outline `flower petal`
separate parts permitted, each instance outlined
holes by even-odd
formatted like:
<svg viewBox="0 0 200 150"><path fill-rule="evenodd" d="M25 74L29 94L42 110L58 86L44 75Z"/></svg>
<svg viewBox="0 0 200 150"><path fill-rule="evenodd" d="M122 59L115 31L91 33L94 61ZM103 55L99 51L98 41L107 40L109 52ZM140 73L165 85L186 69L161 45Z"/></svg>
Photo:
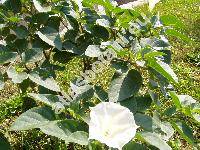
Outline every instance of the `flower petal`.
<svg viewBox="0 0 200 150"><path fill-rule="evenodd" d="M128 108L122 106L118 104L110 102L103 102L90 109L91 110L90 114L89 131L89 139L95 139L101 142L106 144L107 146L120 149L134 137L136 133L136 129L139 127L135 124L134 116L133 115Z"/></svg>

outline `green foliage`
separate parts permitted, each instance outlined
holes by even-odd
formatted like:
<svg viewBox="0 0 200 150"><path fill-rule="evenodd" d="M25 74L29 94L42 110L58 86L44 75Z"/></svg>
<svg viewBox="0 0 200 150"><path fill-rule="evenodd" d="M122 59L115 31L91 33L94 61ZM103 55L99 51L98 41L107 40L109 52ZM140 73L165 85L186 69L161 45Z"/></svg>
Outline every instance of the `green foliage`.
<svg viewBox="0 0 200 150"><path fill-rule="evenodd" d="M108 94L109 98L110 101L115 102L124 100L132 96L136 93L137 93L141 86L142 82L142 78L139 72L135 70L130 70L129 72L121 74L117 73L114 75L110 85Z"/></svg>
<svg viewBox="0 0 200 150"><path fill-rule="evenodd" d="M10 145L8 141L1 132L0 134L0 145L1 149L8 150L12 149L11 148Z"/></svg>

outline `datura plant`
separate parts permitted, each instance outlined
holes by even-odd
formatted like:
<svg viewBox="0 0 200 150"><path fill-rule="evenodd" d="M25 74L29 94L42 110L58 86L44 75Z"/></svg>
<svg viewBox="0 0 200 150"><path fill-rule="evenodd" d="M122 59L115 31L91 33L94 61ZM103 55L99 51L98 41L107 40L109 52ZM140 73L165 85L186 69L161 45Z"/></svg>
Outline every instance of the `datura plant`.
<svg viewBox="0 0 200 150"><path fill-rule="evenodd" d="M198 102L188 95L178 95L176 91L178 78L170 66L171 60L171 48L167 36L174 36L187 42L192 40L180 32L183 26L182 22L172 15L166 15L160 16L158 12L151 11L160 0L138 0L125 3L121 0L112 1L108 0L2 0L0 7L0 88L4 89L4 84L9 80L18 85L21 90L20 94L38 101L38 107L32 108L20 115L10 127L10 131L20 131L38 128L45 134L59 138L68 145L79 144L89 150L106 149L132 150L137 149L159 149L164 150L179 149L173 141L176 136L184 140L193 147L198 149L197 139L193 137L193 130L186 120L199 126L200 120L200 106ZM76 76L70 83L69 90L63 89L57 82L58 72L63 71L68 63L75 58L83 61L80 76ZM94 80L104 73L105 69L110 70L111 80L107 80L108 86L103 86ZM140 12L139 5L147 9L145 13Z"/></svg>

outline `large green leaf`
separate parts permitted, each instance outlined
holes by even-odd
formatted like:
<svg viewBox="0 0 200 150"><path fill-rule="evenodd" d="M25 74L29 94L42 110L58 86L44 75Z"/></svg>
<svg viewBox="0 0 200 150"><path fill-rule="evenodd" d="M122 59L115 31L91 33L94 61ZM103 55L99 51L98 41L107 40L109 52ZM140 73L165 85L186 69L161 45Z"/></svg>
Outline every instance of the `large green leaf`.
<svg viewBox="0 0 200 150"><path fill-rule="evenodd" d="M100 86L95 85L94 88L95 92L95 96L101 101L108 101L108 94L105 90L104 92L104 89Z"/></svg>
<svg viewBox="0 0 200 150"><path fill-rule="evenodd" d="M134 96L126 99L122 101L120 101L120 103L121 105L126 107L129 108L130 111L134 113L138 112L142 112L146 111L146 109L150 108L152 101L151 97L148 95L144 95L146 96L136 96L136 97Z"/></svg>
<svg viewBox="0 0 200 150"><path fill-rule="evenodd" d="M177 96L175 92L169 92L171 97L172 97L172 101L173 101L175 105L178 109L181 108L181 104L179 99L178 96L178 94Z"/></svg>
<svg viewBox="0 0 200 150"><path fill-rule="evenodd" d="M144 140L148 143L160 149L161 150L172 150L172 148L163 140L162 139L158 134L149 132L141 132L137 134L139 135L138 136Z"/></svg>
<svg viewBox="0 0 200 150"><path fill-rule="evenodd" d="M51 11L51 7L50 6L46 7L44 7L40 4L39 0L33 0L33 3L35 7L38 12L46 12Z"/></svg>
<svg viewBox="0 0 200 150"><path fill-rule="evenodd" d="M140 144L132 141L130 142L123 147L122 150L146 150L148 149L144 146L146 145Z"/></svg>
<svg viewBox="0 0 200 150"><path fill-rule="evenodd" d="M97 38L104 39L102 40L107 41L109 38L109 33L107 29L105 27L97 25L94 25L92 28L92 34Z"/></svg>
<svg viewBox="0 0 200 150"><path fill-rule="evenodd" d="M88 143L88 134L82 130L86 128L80 124L80 123L73 120L55 120L55 115L53 111L50 108L46 107L37 107L29 110L21 115L12 125L10 129L12 131L16 130L18 131L23 130L27 130L36 128L40 128L42 132L49 135L57 137L62 140L63 140L67 142L72 142L77 143L83 145L87 145Z"/></svg>
<svg viewBox="0 0 200 150"><path fill-rule="evenodd" d="M174 134L174 131L172 127L169 122L161 122L161 120L155 115L152 117L148 116L144 114L137 113L136 115L135 113L135 120L137 125L141 127L146 131L152 132L156 132L159 131L159 135L163 140L168 141L170 137Z"/></svg>
<svg viewBox="0 0 200 150"><path fill-rule="evenodd" d="M65 41L64 41L63 45L63 49L66 51L71 53L80 55L83 54L84 51L83 51L75 45L75 44L68 40L67 40Z"/></svg>
<svg viewBox="0 0 200 150"><path fill-rule="evenodd" d="M153 58L149 58L148 61L148 66L152 68L162 75L164 77L170 81L171 83L175 83L175 85L178 81L178 78L174 72L170 67L169 65L161 61L158 61Z"/></svg>
<svg viewBox="0 0 200 150"><path fill-rule="evenodd" d="M7 73L8 77L11 78L14 83L21 83L26 79L28 78L28 74L25 72L20 72L18 73L15 69L15 68L11 66L11 67L8 68Z"/></svg>
<svg viewBox="0 0 200 150"><path fill-rule="evenodd" d="M138 113L134 115L135 119L137 125L141 127L147 131L153 131L156 127L154 123L153 124L153 120L152 117L146 115L144 114Z"/></svg>
<svg viewBox="0 0 200 150"><path fill-rule="evenodd" d="M43 41L52 46L55 46L57 49L62 50L62 42L59 35L58 31L53 28L46 26L47 27L43 27L42 30L41 28L39 32L38 30L36 34L43 40Z"/></svg>
<svg viewBox="0 0 200 150"><path fill-rule="evenodd" d="M152 99L150 95L146 95L144 96L139 96L135 97L135 100L137 104L137 112L143 112L147 109L150 108L150 107L152 103Z"/></svg>
<svg viewBox="0 0 200 150"><path fill-rule="evenodd" d="M22 39L26 38L27 37L29 33L26 27L21 25L22 26L18 26L13 29L13 30L15 33L17 37L17 38Z"/></svg>
<svg viewBox="0 0 200 150"><path fill-rule="evenodd" d="M67 106L69 105L69 101L68 103L62 96L49 94L41 94L29 93L29 95L35 99L48 105L54 108L55 107L56 107L55 105L61 104Z"/></svg>
<svg viewBox="0 0 200 150"><path fill-rule="evenodd" d="M86 132L82 131L77 131L81 128L80 127L79 123L73 120L64 120L60 121L52 121L47 124L44 126L40 127L41 131L45 133L46 134L57 137L69 143L70 142L79 143L77 144L83 145L87 145L88 143L88 134Z"/></svg>
<svg viewBox="0 0 200 150"><path fill-rule="evenodd" d="M4 79L2 73L0 71L0 89L1 91L4 87L5 83L4 84Z"/></svg>
<svg viewBox="0 0 200 150"><path fill-rule="evenodd" d="M2 133L0 133L0 148L3 150L11 150L11 148L10 144L7 139L6 139Z"/></svg>
<svg viewBox="0 0 200 150"><path fill-rule="evenodd" d="M200 124L200 114L196 113L192 113L193 118Z"/></svg>
<svg viewBox="0 0 200 150"><path fill-rule="evenodd" d="M0 64L6 64L4 63L14 62L18 54L17 53L17 52L4 51L0 51Z"/></svg>
<svg viewBox="0 0 200 150"><path fill-rule="evenodd" d="M50 90L59 92L60 91L60 87L58 86L56 82L52 77L50 78L43 78L39 76L39 73L35 72L31 72L29 75L30 80L31 80L37 84L42 86Z"/></svg>
<svg viewBox="0 0 200 150"><path fill-rule="evenodd" d="M166 35L173 36L182 40L185 42L192 42L192 41L189 37L178 31L173 29L168 29L165 31Z"/></svg>
<svg viewBox="0 0 200 150"><path fill-rule="evenodd" d="M53 59L56 63L57 60L59 63L67 63L74 58L75 54L71 53L72 52L62 51L58 51L53 55Z"/></svg>
<svg viewBox="0 0 200 150"><path fill-rule="evenodd" d="M115 102L124 100L132 96L138 92L142 84L142 78L140 74L137 70L131 70L126 73L121 74L115 73L113 77L110 85L108 94L109 98L109 101Z"/></svg>
<svg viewBox="0 0 200 150"><path fill-rule="evenodd" d="M94 90L92 86L90 85L77 86L76 84L72 83L70 83L71 89L72 90L74 94L73 96L73 100L77 101L81 99L91 99L89 98L93 97L94 93Z"/></svg>
<svg viewBox="0 0 200 150"><path fill-rule="evenodd" d="M128 71L129 70L128 63L123 61L117 60L116 61L112 61L111 64L112 67L116 69L116 71L120 73L124 73Z"/></svg>
<svg viewBox="0 0 200 150"><path fill-rule="evenodd" d="M169 92L176 107L177 108L186 115L192 118L198 122L199 124L200 120L200 115L198 114L200 111L199 103L190 96L188 95L178 95L174 92Z"/></svg>
<svg viewBox="0 0 200 150"><path fill-rule="evenodd" d="M17 13L21 11L22 5L20 0L6 0L6 2L4 4L7 8L11 10L15 13Z"/></svg>
<svg viewBox="0 0 200 150"><path fill-rule="evenodd" d="M44 125L50 122L51 121L55 120L54 112L49 108L47 107L36 107L27 111L18 117L17 119L12 125L10 129L12 131L16 130L18 131L23 130L27 130L35 128L39 128Z"/></svg>
<svg viewBox="0 0 200 150"><path fill-rule="evenodd" d="M193 106L196 102L197 104L196 100L191 97L192 96L186 95L178 95L179 100L182 106L185 107L191 107L192 109L192 104Z"/></svg>
<svg viewBox="0 0 200 150"><path fill-rule="evenodd" d="M129 98L128 98L122 101L120 101L120 105L121 105L129 109L132 113L136 113L138 109L137 108L137 103L135 97L131 97Z"/></svg>
<svg viewBox="0 0 200 150"><path fill-rule="evenodd" d="M161 20L164 25L169 26L173 26L179 28L184 28L184 26L183 22L173 15L164 15L160 17Z"/></svg>
<svg viewBox="0 0 200 150"><path fill-rule="evenodd" d="M183 138L188 142L188 143L193 144L195 143L193 135L192 130L185 122L181 121L175 121L177 122L171 121L172 126L177 130L182 137Z"/></svg>
<svg viewBox="0 0 200 150"><path fill-rule="evenodd" d="M42 59L43 57L43 52L41 48L35 48L27 50L26 51L22 53L22 61L26 63L33 63L38 61Z"/></svg>
<svg viewBox="0 0 200 150"><path fill-rule="evenodd" d="M174 102L176 107L179 108L184 107L188 107L193 108L193 105L197 104L195 98L194 100L191 96L187 95L178 95L173 91L171 91L169 92L171 97L172 97L172 99Z"/></svg>

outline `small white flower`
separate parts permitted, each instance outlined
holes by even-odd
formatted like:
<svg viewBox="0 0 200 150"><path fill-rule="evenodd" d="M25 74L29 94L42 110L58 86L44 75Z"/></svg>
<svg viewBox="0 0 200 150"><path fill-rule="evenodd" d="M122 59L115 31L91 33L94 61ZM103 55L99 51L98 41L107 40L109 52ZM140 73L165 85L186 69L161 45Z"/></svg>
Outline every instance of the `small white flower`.
<svg viewBox="0 0 200 150"><path fill-rule="evenodd" d="M110 102L103 102L90 109L91 110L90 114L89 131L89 139L95 139L105 144L110 147L117 148L121 150L123 146L129 142L135 135L136 134L136 130L138 127L135 123L134 117L133 115L128 108L122 106L118 104Z"/></svg>

